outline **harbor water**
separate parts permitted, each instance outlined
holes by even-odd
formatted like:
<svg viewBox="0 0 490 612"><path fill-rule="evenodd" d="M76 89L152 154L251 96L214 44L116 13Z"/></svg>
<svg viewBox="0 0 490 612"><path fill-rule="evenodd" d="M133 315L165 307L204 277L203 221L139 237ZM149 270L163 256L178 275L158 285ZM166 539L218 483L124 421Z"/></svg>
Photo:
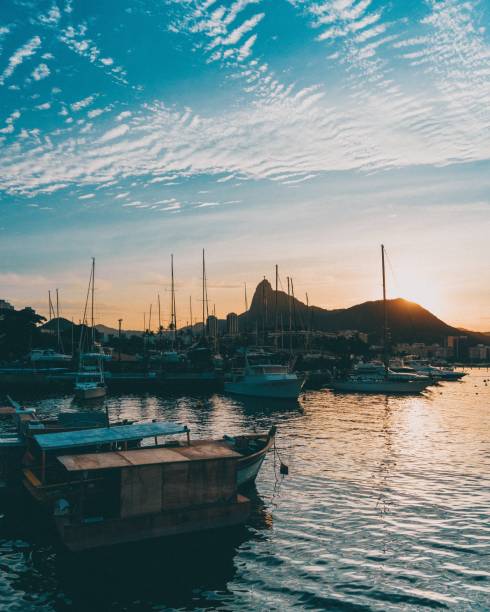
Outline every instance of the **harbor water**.
<svg viewBox="0 0 490 612"><path fill-rule="evenodd" d="M325 390L307 392L293 405L232 398L218 394L203 396L111 395L91 409L108 410L112 421L161 419L187 423L194 438L267 430L273 423L278 426L277 449L266 458L253 493L253 514L246 526L226 531L144 543L73 555L60 548L48 522L40 519L28 498L8 496L0 501L0 609L13 611L221 609L226 610L422 610L427 609L490 610L490 371L473 369L463 381L442 383L415 397L396 397L338 394ZM39 416L81 408L70 396L25 398L25 406L37 408ZM289 466L289 475L280 475L280 460Z"/></svg>

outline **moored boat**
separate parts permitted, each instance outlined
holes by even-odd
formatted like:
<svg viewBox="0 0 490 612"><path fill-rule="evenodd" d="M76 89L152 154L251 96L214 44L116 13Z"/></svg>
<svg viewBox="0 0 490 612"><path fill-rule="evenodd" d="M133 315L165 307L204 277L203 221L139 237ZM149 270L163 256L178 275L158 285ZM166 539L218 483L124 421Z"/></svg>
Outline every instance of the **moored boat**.
<svg viewBox="0 0 490 612"><path fill-rule="evenodd" d="M247 355L245 357L245 369L241 372L232 374L229 380L225 381L224 386L225 393L246 396L258 397L274 399L298 399L304 383L304 379L299 377L295 372L291 372L288 366L263 362L252 365Z"/></svg>
<svg viewBox="0 0 490 612"><path fill-rule="evenodd" d="M414 379L408 380L391 380L388 378L361 377L351 376L346 379L333 381L328 385L335 391L366 393L393 394L416 394L424 391L430 382L426 380L418 380Z"/></svg>
<svg viewBox="0 0 490 612"><path fill-rule="evenodd" d="M62 540L72 551L238 524L246 520L250 511L250 502L237 491L255 480L266 454L274 442L275 427L266 434L227 436L220 440L191 440L189 430L184 424L153 422L34 436L38 449L24 473L24 486L33 498L51 511ZM173 440L162 444L158 438L183 433L188 437L185 441Z"/></svg>
<svg viewBox="0 0 490 612"><path fill-rule="evenodd" d="M95 342L94 306L95 284L95 259L93 258L85 308L83 320L85 321L89 296L91 294L91 329L90 352L83 353L84 341L85 340L83 330L80 337L79 348L80 359L79 360L79 368L76 377L74 388L75 398L84 400L99 399L106 395L107 389L104 378L103 363L107 358L100 345Z"/></svg>

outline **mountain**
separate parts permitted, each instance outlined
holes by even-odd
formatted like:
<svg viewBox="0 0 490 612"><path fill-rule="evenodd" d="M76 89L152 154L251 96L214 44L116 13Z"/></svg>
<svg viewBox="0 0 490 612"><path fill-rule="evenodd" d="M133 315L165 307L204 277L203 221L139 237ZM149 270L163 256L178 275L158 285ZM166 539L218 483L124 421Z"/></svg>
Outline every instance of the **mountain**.
<svg viewBox="0 0 490 612"><path fill-rule="evenodd" d="M110 335L117 336L119 332L118 333L118 329L114 328L101 324L97 324L95 327L98 332L105 335ZM139 330L129 330L123 329L121 333L128 337L131 336L139 336L143 335L143 331Z"/></svg>
<svg viewBox="0 0 490 612"><path fill-rule="evenodd" d="M58 318L53 318L45 323L40 327L51 331L56 332L58 327ZM59 324L60 332L64 332L71 329L72 325L71 321L63 317L59 317Z"/></svg>
<svg viewBox="0 0 490 612"><path fill-rule="evenodd" d="M289 325L289 300L291 303L292 329L306 329L309 325L311 329L325 331L357 330L372 335L374 339L381 338L383 328L384 312L383 300L369 301L348 308L329 310L314 306L307 307L306 304L297 299L291 300L285 292L277 291L277 308L279 327L281 323L286 330ZM460 330L445 323L420 305L401 298L387 300L388 324L393 342L442 342L445 337L463 335ZM265 279L257 286L248 312L240 315L241 326L251 329L257 325L261 328L264 323L267 329L275 329L276 295L269 281ZM490 336L475 332L465 332L472 341L490 344Z"/></svg>

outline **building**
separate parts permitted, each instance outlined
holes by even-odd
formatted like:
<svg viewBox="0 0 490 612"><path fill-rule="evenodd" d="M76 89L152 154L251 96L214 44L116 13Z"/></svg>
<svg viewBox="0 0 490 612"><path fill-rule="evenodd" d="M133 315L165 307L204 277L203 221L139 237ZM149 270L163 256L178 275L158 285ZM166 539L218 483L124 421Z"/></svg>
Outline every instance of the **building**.
<svg viewBox="0 0 490 612"><path fill-rule="evenodd" d="M206 322L206 327L207 335L210 337L217 337L218 335L218 321L217 317L213 315L209 315Z"/></svg>
<svg viewBox="0 0 490 612"><path fill-rule="evenodd" d="M468 336L448 336L446 339L446 344L448 348L452 349L453 355L455 360L463 360L469 357Z"/></svg>
<svg viewBox="0 0 490 612"><path fill-rule="evenodd" d="M490 347L482 344L477 345L469 348L469 357L471 361L478 362L482 362L487 361L490 357Z"/></svg>
<svg viewBox="0 0 490 612"><path fill-rule="evenodd" d="M0 310L14 310L14 307L9 303L6 300L0 299Z"/></svg>
<svg viewBox="0 0 490 612"><path fill-rule="evenodd" d="M232 312L227 315L226 319L226 323L227 335L232 336L236 336L238 333L238 316L236 313Z"/></svg>

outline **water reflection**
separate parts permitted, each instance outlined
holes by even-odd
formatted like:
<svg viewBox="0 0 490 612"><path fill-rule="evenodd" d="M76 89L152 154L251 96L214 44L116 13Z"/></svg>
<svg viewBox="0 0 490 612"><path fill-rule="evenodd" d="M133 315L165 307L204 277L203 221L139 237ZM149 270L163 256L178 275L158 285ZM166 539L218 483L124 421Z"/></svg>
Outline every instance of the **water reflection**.
<svg viewBox="0 0 490 612"><path fill-rule="evenodd" d="M490 505L490 437L488 373L475 371L461 383L444 383L420 397L349 396L324 390L307 392L297 405L275 404L217 394L202 396L109 395L97 410L108 408L112 420L167 420L187 423L194 437L218 437L228 434L267 430L273 423L278 426L277 449L281 459L290 466L289 476L280 476L278 455L270 453L260 473L256 492L251 492L254 512L245 528L213 534L149 543L79 556L67 555L56 547L47 526L37 527L27 504L16 504L11 512L1 501L0 536L0 598L5 607L20 600L19 609L48 610L86 609L157 610L196 608L236 610L267 609L315 609L418 610L428 608L487 609L490 593L488 509ZM29 404L45 415L74 409L71 396L37 398Z"/></svg>

